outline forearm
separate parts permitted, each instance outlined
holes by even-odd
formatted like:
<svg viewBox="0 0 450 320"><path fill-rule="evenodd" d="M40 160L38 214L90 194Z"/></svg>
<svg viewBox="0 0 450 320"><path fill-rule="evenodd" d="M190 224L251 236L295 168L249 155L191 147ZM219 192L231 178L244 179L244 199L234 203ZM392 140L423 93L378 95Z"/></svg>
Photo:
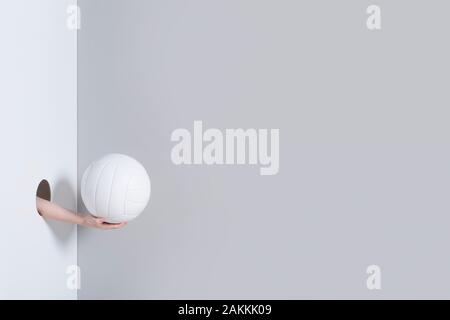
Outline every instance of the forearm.
<svg viewBox="0 0 450 320"><path fill-rule="evenodd" d="M36 197L37 209L39 213L43 218L47 219L56 220L68 223L81 225L83 226L101 229L105 230L118 229L126 225L128 223L124 222L115 224L106 223L103 218L94 217L88 214L86 215L80 215L70 210L64 208L58 205L38 197Z"/></svg>
<svg viewBox="0 0 450 320"><path fill-rule="evenodd" d="M64 222L82 225L84 222L84 218L74 212L64 208L46 200L36 197L37 206L37 210L41 216L47 219L58 220Z"/></svg>

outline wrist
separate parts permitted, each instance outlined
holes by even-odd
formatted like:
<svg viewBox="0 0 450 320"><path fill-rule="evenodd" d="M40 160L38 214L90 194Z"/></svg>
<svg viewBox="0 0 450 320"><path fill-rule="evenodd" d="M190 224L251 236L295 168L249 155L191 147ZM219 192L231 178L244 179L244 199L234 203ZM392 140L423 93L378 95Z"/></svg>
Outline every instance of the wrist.
<svg viewBox="0 0 450 320"><path fill-rule="evenodd" d="M86 215L82 215L78 214L77 217L77 221L76 223L81 226L85 226L87 222L87 217Z"/></svg>

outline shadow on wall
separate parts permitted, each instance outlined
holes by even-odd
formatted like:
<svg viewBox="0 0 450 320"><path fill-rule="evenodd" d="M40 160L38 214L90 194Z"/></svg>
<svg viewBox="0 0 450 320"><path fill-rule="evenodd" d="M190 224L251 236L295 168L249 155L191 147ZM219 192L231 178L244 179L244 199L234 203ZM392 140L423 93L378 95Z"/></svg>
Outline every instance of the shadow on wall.
<svg viewBox="0 0 450 320"><path fill-rule="evenodd" d="M75 191L69 181L64 179L62 179L57 181L53 188L53 195L52 193L51 201L66 208L71 209L76 208L77 201ZM60 244L64 246L69 245L69 241L74 232L76 232L76 226L74 225L52 220L45 220L47 225L54 235Z"/></svg>

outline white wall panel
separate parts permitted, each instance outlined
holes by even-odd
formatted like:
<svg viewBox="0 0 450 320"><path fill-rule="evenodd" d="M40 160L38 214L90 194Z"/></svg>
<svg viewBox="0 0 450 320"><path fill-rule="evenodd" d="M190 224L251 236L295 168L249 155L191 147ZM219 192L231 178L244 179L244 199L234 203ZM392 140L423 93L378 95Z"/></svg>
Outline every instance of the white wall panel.
<svg viewBox="0 0 450 320"><path fill-rule="evenodd" d="M76 33L66 28L66 8L72 2L56 0L2 0L0 15L0 37L1 41L0 60L0 161L1 167L0 200L0 220L2 225L0 233L0 299L22 298L27 299L75 299L77 294L66 286L66 267L77 263L76 226L45 222L35 211L35 194L37 186L41 179L46 179L50 182L54 201L73 209L76 207L76 163L77 159L76 130L77 123L76 96Z"/></svg>

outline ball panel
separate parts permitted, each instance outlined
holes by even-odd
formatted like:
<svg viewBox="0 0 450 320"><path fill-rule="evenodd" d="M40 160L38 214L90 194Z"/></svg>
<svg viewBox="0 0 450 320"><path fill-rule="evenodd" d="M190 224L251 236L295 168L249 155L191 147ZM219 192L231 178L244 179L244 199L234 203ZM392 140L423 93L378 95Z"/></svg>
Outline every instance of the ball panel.
<svg viewBox="0 0 450 320"><path fill-rule="evenodd" d="M110 198L109 202L109 206L108 217L119 217L124 214L125 208L125 202L127 194L127 189L131 178L126 169L119 165L116 171L114 180L112 185Z"/></svg>
<svg viewBox="0 0 450 320"><path fill-rule="evenodd" d="M86 207L89 212L94 215L97 215L96 204L96 193L98 189L97 186L100 176L103 170L107 166L107 162L100 160L101 161L94 162L84 174L85 178L84 192L82 189L82 197Z"/></svg>
<svg viewBox="0 0 450 320"><path fill-rule="evenodd" d="M137 202L141 203L144 202L148 202L150 195L150 190L147 188L140 188L138 189L128 189L126 200L132 202Z"/></svg>
<svg viewBox="0 0 450 320"><path fill-rule="evenodd" d="M126 208L125 215L128 217L134 218L138 216L144 210L147 205L147 201L143 202L136 202L127 200L126 203Z"/></svg>
<svg viewBox="0 0 450 320"><path fill-rule="evenodd" d="M139 175L134 175L131 181L130 182L129 189L150 189L150 183L149 179L145 176Z"/></svg>
<svg viewBox="0 0 450 320"><path fill-rule="evenodd" d="M128 190L127 200L138 202L148 202L150 197L151 189L151 184L145 169L141 166L139 174L133 176L130 183Z"/></svg>
<svg viewBox="0 0 450 320"><path fill-rule="evenodd" d="M104 217L104 218L108 217L109 208L109 204L111 196L111 191L115 173L117 166L111 161L105 166L101 172L96 186L95 199L94 198L95 203L96 215L99 217Z"/></svg>

